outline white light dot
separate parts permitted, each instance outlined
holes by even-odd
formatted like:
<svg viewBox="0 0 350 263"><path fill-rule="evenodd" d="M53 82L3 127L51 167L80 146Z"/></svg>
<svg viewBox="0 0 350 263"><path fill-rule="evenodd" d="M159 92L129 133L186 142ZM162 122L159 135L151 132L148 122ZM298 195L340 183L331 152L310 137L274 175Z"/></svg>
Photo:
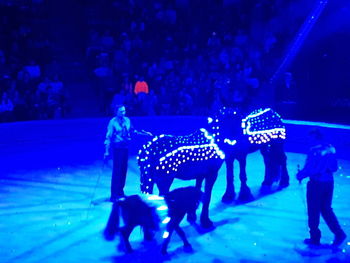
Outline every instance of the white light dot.
<svg viewBox="0 0 350 263"><path fill-rule="evenodd" d="M163 211L168 209L168 207L164 205L161 206L156 209L159 211Z"/></svg>
<svg viewBox="0 0 350 263"><path fill-rule="evenodd" d="M168 237L169 236L169 232L166 231L163 233L163 237L164 239Z"/></svg>
<svg viewBox="0 0 350 263"><path fill-rule="evenodd" d="M163 224L167 224L170 220L171 218L170 217L166 217L162 222Z"/></svg>

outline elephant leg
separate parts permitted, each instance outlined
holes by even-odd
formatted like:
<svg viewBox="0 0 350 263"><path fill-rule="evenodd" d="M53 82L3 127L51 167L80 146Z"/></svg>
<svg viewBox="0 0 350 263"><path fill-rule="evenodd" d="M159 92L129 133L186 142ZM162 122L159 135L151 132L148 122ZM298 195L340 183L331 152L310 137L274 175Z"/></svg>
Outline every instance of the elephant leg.
<svg viewBox="0 0 350 263"><path fill-rule="evenodd" d="M120 218L119 210L120 208L118 203L114 203L113 206L111 213L108 220L107 225L104 231L104 235L105 239L109 241L113 240L118 230L120 222Z"/></svg>
<svg viewBox="0 0 350 263"><path fill-rule="evenodd" d="M240 177L241 186L239 195L238 200L241 202L246 202L250 201L254 199L250 189L247 184L246 164L246 159L247 155L246 154L242 154L237 158L239 162L240 170L239 179Z"/></svg>
<svg viewBox="0 0 350 263"><path fill-rule="evenodd" d="M142 193L146 193L151 194L153 193L154 183L155 183L154 180L155 178L148 174L143 174L145 173L141 172L141 186L140 184L141 191Z"/></svg>
<svg viewBox="0 0 350 263"><path fill-rule="evenodd" d="M171 185L174 179L173 177L165 176L163 176L163 177L157 180L157 186L159 191L159 195L162 196L169 192Z"/></svg>
<svg viewBox="0 0 350 263"><path fill-rule="evenodd" d="M167 225L166 230L163 235L163 238L164 240L162 244L161 252L164 256L165 255L167 254L167 250L171 237L171 236L175 228L175 223L173 218L172 218Z"/></svg>
<svg viewBox="0 0 350 263"><path fill-rule="evenodd" d="M192 224L193 223L195 223L197 218L196 211L192 211L191 213L190 211L187 215L187 221Z"/></svg>
<svg viewBox="0 0 350 263"><path fill-rule="evenodd" d="M226 190L223 196L222 197L222 202L225 203L231 203L235 198L234 179L234 157L232 156L226 156L225 165L226 163Z"/></svg>
<svg viewBox="0 0 350 263"><path fill-rule="evenodd" d="M278 176L274 173L278 172L276 171L276 167L274 167L272 157L271 150L272 152L271 146L266 146L261 149L261 152L263 156L265 167L265 174L264 179L262 183L262 187L261 190L266 191L270 190L271 185L272 186L274 179L275 176Z"/></svg>
<svg viewBox="0 0 350 263"><path fill-rule="evenodd" d="M126 252L129 253L133 252L133 250L129 241L129 238L132 231L134 227L132 226L128 226L128 225L124 227L123 227L120 232L121 232L122 241L123 241L125 248Z"/></svg>
<svg viewBox="0 0 350 263"><path fill-rule="evenodd" d="M190 223L195 223L196 221L197 215L196 217L196 212L195 210L190 212L187 215L187 221ZM199 176L198 178L197 176L196 183L196 187L200 192L201 190L201 189L204 178L203 176Z"/></svg>
<svg viewBox="0 0 350 263"><path fill-rule="evenodd" d="M196 187L200 192L201 190L204 178L204 176L198 176L196 180Z"/></svg>
<svg viewBox="0 0 350 263"><path fill-rule="evenodd" d="M205 180L205 191L203 201L201 216L200 220L203 228L209 228L213 227L213 223L209 218L209 205L210 203L213 186L215 182L218 175L216 170L216 172L208 173L208 174Z"/></svg>
<svg viewBox="0 0 350 263"><path fill-rule="evenodd" d="M289 184L289 177L287 169L287 157L284 151L282 143L275 143L261 149L261 152L264 158L265 168L265 177L262 183L261 191L265 193L271 191L271 187L274 181L279 181L279 189L286 188Z"/></svg>
<svg viewBox="0 0 350 263"><path fill-rule="evenodd" d="M189 243L186 237L185 233L179 225L178 223L175 227L175 230L182 240L184 245L184 251L187 253L189 253L193 251L191 244Z"/></svg>
<svg viewBox="0 0 350 263"><path fill-rule="evenodd" d="M153 194L154 188L154 182L152 181L153 182L148 182L147 185L141 186L141 192L143 192L149 194Z"/></svg>
<svg viewBox="0 0 350 263"><path fill-rule="evenodd" d="M154 234L153 232L150 228L143 226L144 237L144 241L150 241L154 240Z"/></svg>
<svg viewBox="0 0 350 263"><path fill-rule="evenodd" d="M289 186L289 176L287 168L287 157L283 149L284 148L282 148L279 154L279 159L280 171L281 175L280 177L279 188L281 189Z"/></svg>

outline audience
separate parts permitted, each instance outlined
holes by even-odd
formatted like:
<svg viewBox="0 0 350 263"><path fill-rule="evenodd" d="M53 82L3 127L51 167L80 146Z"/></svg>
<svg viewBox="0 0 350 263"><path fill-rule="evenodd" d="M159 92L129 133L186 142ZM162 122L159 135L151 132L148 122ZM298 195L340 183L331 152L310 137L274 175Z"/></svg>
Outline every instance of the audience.
<svg viewBox="0 0 350 263"><path fill-rule="evenodd" d="M285 27L280 26L284 9L290 10L303 1L235 1L201 1L177 0L164 2L159 0L149 1L118 0L101 2L89 0L82 6L87 16L87 22L82 30L86 38L79 47L86 56L80 61L90 74L86 76L93 94L91 104L98 107L102 117L112 114L111 109L116 104L126 104L130 115L206 115L211 111L223 106L238 106L248 110L253 102L259 101L259 97L276 67L277 58L283 55L282 50L275 48L290 39L297 28L290 25ZM2 99L11 102L16 113L11 117L2 117L0 121L39 119L54 119L66 117L69 107L67 101L70 83L64 83L61 78L65 74L59 61L58 43L54 44L43 27L36 25L39 18L42 24L52 23L46 14L50 5L47 0L39 1L1 1L0 41L0 62L0 92ZM294 87L287 78L284 86L292 94ZM294 99L291 94L287 99Z"/></svg>

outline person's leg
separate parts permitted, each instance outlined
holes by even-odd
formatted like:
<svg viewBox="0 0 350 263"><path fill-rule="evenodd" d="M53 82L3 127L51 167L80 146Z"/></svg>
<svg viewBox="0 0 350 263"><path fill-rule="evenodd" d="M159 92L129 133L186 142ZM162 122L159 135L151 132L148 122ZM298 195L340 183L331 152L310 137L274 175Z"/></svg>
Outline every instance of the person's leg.
<svg viewBox="0 0 350 263"><path fill-rule="evenodd" d="M309 181L307 185L307 198L308 218L308 222L310 233L310 239L306 239L305 242L306 243L314 245L319 245L320 243L321 233L319 229L320 215L320 191L318 188L318 182L310 181Z"/></svg>
<svg viewBox="0 0 350 263"><path fill-rule="evenodd" d="M123 190L125 185L127 168L128 162L127 163L128 157L128 151L127 149L119 148L115 148L114 150L113 163L113 168L111 186L111 199L114 198L114 199L124 195L124 191Z"/></svg>
<svg viewBox="0 0 350 263"><path fill-rule="evenodd" d="M128 166L128 149L126 148L121 150L120 163L120 172L118 188L118 194L121 196L125 195L124 194L124 189L126 181L127 172Z"/></svg>
<svg viewBox="0 0 350 263"><path fill-rule="evenodd" d="M333 196L334 182L326 182L322 184L322 186L324 194L322 197L321 206L321 213L324 219L330 230L334 233L335 237L333 244L337 246L341 244L345 239L346 235L342 229L332 208L332 200Z"/></svg>
<svg viewBox="0 0 350 263"><path fill-rule="evenodd" d="M111 201L114 201L117 197L118 187L117 189L118 182L117 184L118 178L118 156L119 154L118 149L113 149L113 165L112 170L111 187L111 198L110 196Z"/></svg>

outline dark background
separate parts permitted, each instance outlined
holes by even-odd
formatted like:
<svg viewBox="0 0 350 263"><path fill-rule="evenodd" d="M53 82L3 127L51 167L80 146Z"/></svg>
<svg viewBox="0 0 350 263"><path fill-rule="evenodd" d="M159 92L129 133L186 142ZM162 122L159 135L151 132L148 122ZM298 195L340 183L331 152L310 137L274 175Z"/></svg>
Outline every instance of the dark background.
<svg viewBox="0 0 350 263"><path fill-rule="evenodd" d="M349 116L350 112L350 80L349 76L350 68L350 21L349 17L350 9L350 5L349 1L329 1L323 13L311 32L300 52L291 66L291 69L295 74L297 80L298 98L298 102L300 106L300 110L297 115L298 118L310 120L335 122L349 124L350 120Z"/></svg>

